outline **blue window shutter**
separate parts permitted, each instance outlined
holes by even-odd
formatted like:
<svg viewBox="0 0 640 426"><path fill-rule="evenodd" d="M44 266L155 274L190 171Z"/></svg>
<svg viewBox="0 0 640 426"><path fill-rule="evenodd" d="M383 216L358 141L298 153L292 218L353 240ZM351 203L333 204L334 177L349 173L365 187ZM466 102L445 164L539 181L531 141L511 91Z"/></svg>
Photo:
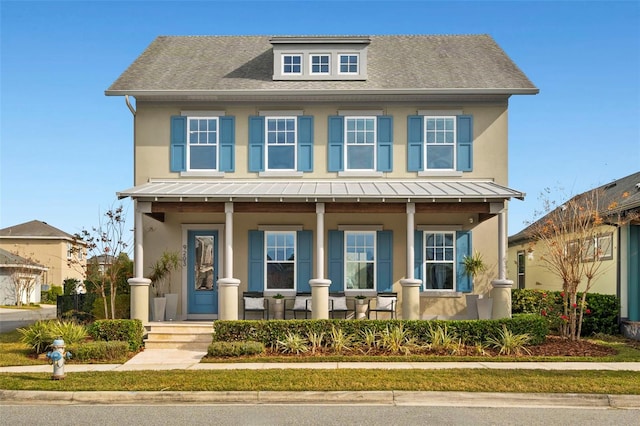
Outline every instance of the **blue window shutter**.
<svg viewBox="0 0 640 426"><path fill-rule="evenodd" d="M313 236L312 231L306 230L302 231L298 231L297 234L296 272L297 288L297 292L311 292L309 281L312 277L313 273Z"/></svg>
<svg viewBox="0 0 640 426"><path fill-rule="evenodd" d="M170 143L170 172L180 172L186 170L186 159L187 117L181 116L171 116Z"/></svg>
<svg viewBox="0 0 640 426"><path fill-rule="evenodd" d="M423 282L420 289L422 292L424 289L426 284L423 277L424 249L424 244L423 239L424 235L423 231L415 230L414 233L414 278L422 280Z"/></svg>
<svg viewBox="0 0 640 426"><path fill-rule="evenodd" d="M393 118L390 116L379 116L377 119L377 171L388 172L392 171L393 163Z"/></svg>
<svg viewBox="0 0 640 426"><path fill-rule="evenodd" d="M424 149L424 116L408 116L408 120L407 129L408 133L407 138L408 145L407 150L407 167L408 171L420 171L424 169L423 163L424 155L423 151Z"/></svg>
<svg viewBox="0 0 640 426"><path fill-rule="evenodd" d="M313 116L299 116L297 122L298 126L297 129L298 135L297 167L298 171L307 172L313 171Z"/></svg>
<svg viewBox="0 0 640 426"><path fill-rule="evenodd" d="M235 165L235 117L231 116L219 117L220 129L220 142L219 166L218 164L219 171L228 172L233 172Z"/></svg>
<svg viewBox="0 0 640 426"><path fill-rule="evenodd" d="M258 116L249 116L249 151L248 155L249 159L249 172L257 172L264 171L265 163L265 118Z"/></svg>
<svg viewBox="0 0 640 426"><path fill-rule="evenodd" d="M265 278L264 273L265 269L264 240L264 231L250 230L248 235L249 249L248 258L249 256L248 291L263 291L265 287Z"/></svg>
<svg viewBox="0 0 640 426"><path fill-rule="evenodd" d="M344 118L340 116L330 116L328 120L328 136L329 139L328 144L328 171L332 172L343 171L344 167Z"/></svg>
<svg viewBox="0 0 640 426"><path fill-rule="evenodd" d="M391 292L393 288L393 235L392 231L377 231L377 247L376 260L377 272L376 276L377 286L377 291L382 292Z"/></svg>
<svg viewBox="0 0 640 426"><path fill-rule="evenodd" d="M471 231L456 231L456 272L456 290L460 292L469 293L473 291L471 277L467 275L464 266L464 257L472 255L471 250L472 246L471 235Z"/></svg>
<svg viewBox="0 0 640 426"><path fill-rule="evenodd" d="M473 117L470 115L457 116L457 171L472 171L473 167Z"/></svg>
<svg viewBox="0 0 640 426"><path fill-rule="evenodd" d="M329 290L331 292L341 292L345 290L344 283L344 232L336 230L328 230L328 279L332 281Z"/></svg>

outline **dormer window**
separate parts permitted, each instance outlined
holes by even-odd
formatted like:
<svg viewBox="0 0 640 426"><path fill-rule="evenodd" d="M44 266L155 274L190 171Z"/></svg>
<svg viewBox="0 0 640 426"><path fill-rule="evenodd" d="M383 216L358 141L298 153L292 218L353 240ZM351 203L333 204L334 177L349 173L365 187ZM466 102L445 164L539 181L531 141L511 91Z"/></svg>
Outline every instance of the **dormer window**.
<svg viewBox="0 0 640 426"><path fill-rule="evenodd" d="M294 75L300 75L302 72L302 55L283 55L282 59L283 67L283 74Z"/></svg>
<svg viewBox="0 0 640 426"><path fill-rule="evenodd" d="M315 74L326 75L330 74L330 54L322 54L320 55L310 55L311 61L311 74Z"/></svg>
<svg viewBox="0 0 640 426"><path fill-rule="evenodd" d="M342 54L344 55L339 55L339 59L340 63L339 68L339 74L359 74L359 56L356 54L350 54L346 55Z"/></svg>

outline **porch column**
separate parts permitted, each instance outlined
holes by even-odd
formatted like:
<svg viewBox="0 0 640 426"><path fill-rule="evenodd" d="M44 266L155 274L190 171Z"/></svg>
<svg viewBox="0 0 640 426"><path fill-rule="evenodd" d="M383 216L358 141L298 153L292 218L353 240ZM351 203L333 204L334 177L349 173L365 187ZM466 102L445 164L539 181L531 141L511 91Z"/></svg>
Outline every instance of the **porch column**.
<svg viewBox="0 0 640 426"><path fill-rule="evenodd" d="M316 210L317 219L316 230L316 278L309 281L312 292L312 319L329 319L329 289L331 281L324 278L324 253L325 249L324 240L324 219L325 207L324 203L316 203Z"/></svg>
<svg viewBox="0 0 640 426"><path fill-rule="evenodd" d="M134 219L134 277L127 280L130 287L130 313L131 319L140 319L144 325L149 322L149 286L152 281L144 277L143 238L143 214L145 209L150 210L150 203L145 203L134 200L134 208L135 212Z"/></svg>
<svg viewBox="0 0 640 426"><path fill-rule="evenodd" d="M511 318L511 289L514 282L506 278L506 248L507 244L506 217L506 212L503 208L498 215L498 267L499 277L491 282L493 288L491 291L491 296L493 300L493 306L492 319Z"/></svg>
<svg viewBox="0 0 640 426"><path fill-rule="evenodd" d="M233 278L233 214L234 210L233 203L229 202L225 204L225 241L223 278L218 279L218 318L221 320L238 320L238 305L239 301L238 296L238 291L240 280Z"/></svg>
<svg viewBox="0 0 640 426"><path fill-rule="evenodd" d="M413 262L415 257L414 250L415 208L415 203L407 203L406 207L407 219L407 223L406 227L407 231L406 262L406 278L399 281L402 287L402 319L408 319L412 320L420 318L420 290L421 280L415 279Z"/></svg>

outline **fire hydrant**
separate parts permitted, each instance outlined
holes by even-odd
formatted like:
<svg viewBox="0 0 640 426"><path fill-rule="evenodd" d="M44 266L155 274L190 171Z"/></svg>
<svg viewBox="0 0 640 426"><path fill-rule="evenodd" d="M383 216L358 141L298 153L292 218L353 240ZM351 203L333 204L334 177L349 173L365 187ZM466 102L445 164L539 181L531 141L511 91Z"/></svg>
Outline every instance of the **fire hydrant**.
<svg viewBox="0 0 640 426"><path fill-rule="evenodd" d="M64 340L60 339L55 339L50 347L54 350L47 352L46 356L49 360L49 363L53 365L53 371L52 380L61 380L65 378L64 370L65 360L71 358L71 352L65 352L65 345Z"/></svg>

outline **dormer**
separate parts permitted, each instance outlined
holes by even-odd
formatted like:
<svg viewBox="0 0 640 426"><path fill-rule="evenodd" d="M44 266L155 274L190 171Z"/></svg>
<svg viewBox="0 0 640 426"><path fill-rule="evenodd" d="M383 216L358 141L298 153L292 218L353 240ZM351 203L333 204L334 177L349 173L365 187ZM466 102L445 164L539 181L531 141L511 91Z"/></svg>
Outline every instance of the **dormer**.
<svg viewBox="0 0 640 426"><path fill-rule="evenodd" d="M367 80L367 48L372 40L367 36L318 36L314 37L284 36L271 37L270 42L273 47L274 61L273 80L333 80L337 81L346 80Z"/></svg>

